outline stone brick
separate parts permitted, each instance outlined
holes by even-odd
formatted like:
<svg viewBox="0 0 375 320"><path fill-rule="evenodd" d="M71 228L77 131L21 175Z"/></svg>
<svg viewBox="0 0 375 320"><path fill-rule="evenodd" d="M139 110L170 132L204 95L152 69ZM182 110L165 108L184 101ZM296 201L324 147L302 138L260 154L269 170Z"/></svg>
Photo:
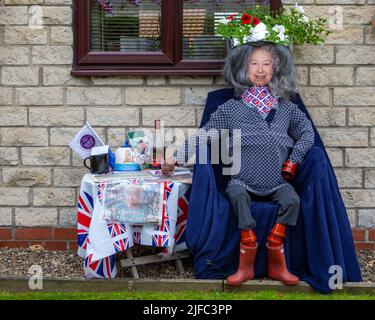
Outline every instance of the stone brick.
<svg viewBox="0 0 375 320"><path fill-rule="evenodd" d="M222 85L220 86L224 85L226 86L227 84L225 80L224 80L222 76L216 76L215 78L214 76L214 81L215 85Z"/></svg>
<svg viewBox="0 0 375 320"><path fill-rule="evenodd" d="M50 144L53 146L65 146L69 145L69 143L79 130L79 128L51 128L50 131Z"/></svg>
<svg viewBox="0 0 375 320"><path fill-rule="evenodd" d="M336 54L336 63L339 64L375 64L375 46L356 46L338 46ZM320 60L315 60L318 61Z"/></svg>
<svg viewBox="0 0 375 320"><path fill-rule="evenodd" d="M375 167L375 148L347 148L346 150L345 165L348 167Z"/></svg>
<svg viewBox="0 0 375 320"><path fill-rule="evenodd" d="M50 131L50 145L57 146L67 146L72 139L78 132L81 128L51 128ZM96 128L93 128L102 140L105 141L105 130L104 128L100 128L94 127Z"/></svg>
<svg viewBox="0 0 375 320"><path fill-rule="evenodd" d="M210 85L214 82L212 77L204 76L170 76L169 78L169 82L170 84L189 85Z"/></svg>
<svg viewBox="0 0 375 320"><path fill-rule="evenodd" d="M375 146L375 128L371 128L370 131L370 144L371 146Z"/></svg>
<svg viewBox="0 0 375 320"><path fill-rule="evenodd" d="M0 226L10 226L13 224L12 221L12 208L0 208Z"/></svg>
<svg viewBox="0 0 375 320"><path fill-rule="evenodd" d="M341 149L337 148L326 148L328 155L333 167L342 167L344 162L343 159L343 152Z"/></svg>
<svg viewBox="0 0 375 320"><path fill-rule="evenodd" d="M94 85L105 85L103 86L110 85L119 85L117 86L124 85L139 85L143 84L143 77L141 76L108 76L104 77L92 77L91 79Z"/></svg>
<svg viewBox="0 0 375 320"><path fill-rule="evenodd" d="M50 169L40 168L3 168L3 182L8 186L21 186L25 187L30 186L51 186L51 174Z"/></svg>
<svg viewBox="0 0 375 320"><path fill-rule="evenodd" d="M296 2L295 0L284 0L282 1L283 5L292 5L294 6ZM300 5L305 4L313 4L314 2L314 0L302 0L298 1L299 6Z"/></svg>
<svg viewBox="0 0 375 320"><path fill-rule="evenodd" d="M355 26L351 25L349 26L343 26L343 28L334 30L331 34L326 37L326 39L325 43L328 44L363 44L364 40L363 35L363 27L361 26Z"/></svg>
<svg viewBox="0 0 375 320"><path fill-rule="evenodd" d="M29 113L29 122L31 126L82 126L84 123L84 112L82 108L30 108Z"/></svg>
<svg viewBox="0 0 375 320"><path fill-rule="evenodd" d="M159 119L163 121L165 126L196 126L195 119L195 109L186 107L182 108L162 108L142 108L143 125L148 126L154 126L155 119Z"/></svg>
<svg viewBox="0 0 375 320"><path fill-rule="evenodd" d="M51 44L54 45L69 45L73 43L73 34L72 29L71 27L57 26L55 27L51 27Z"/></svg>
<svg viewBox="0 0 375 320"><path fill-rule="evenodd" d="M296 76L296 80L298 85L307 85L308 79L308 71L307 67L296 67L295 70Z"/></svg>
<svg viewBox="0 0 375 320"><path fill-rule="evenodd" d="M302 87L297 91L299 91L303 100L307 107L312 106L328 106L330 102L330 98L329 89L324 87Z"/></svg>
<svg viewBox="0 0 375 320"><path fill-rule="evenodd" d="M131 105L176 105L180 104L180 88L159 87L161 88L145 87L138 87L136 88L126 88L125 91L126 104Z"/></svg>
<svg viewBox="0 0 375 320"><path fill-rule="evenodd" d="M26 5L43 4L43 0L4 0L6 6L7 5Z"/></svg>
<svg viewBox="0 0 375 320"><path fill-rule="evenodd" d="M357 226L356 223L356 214L355 210L351 209L346 210L347 212L348 217L351 227L353 228Z"/></svg>
<svg viewBox="0 0 375 320"><path fill-rule="evenodd" d="M365 30L366 44L375 44L375 28L372 26L368 26Z"/></svg>
<svg viewBox="0 0 375 320"><path fill-rule="evenodd" d="M375 188L375 170L366 170L365 173L365 188Z"/></svg>
<svg viewBox="0 0 375 320"><path fill-rule="evenodd" d="M56 7L50 6L44 6L42 7L43 11L43 24L46 25L71 25L72 21L72 9L69 7L64 7L60 6Z"/></svg>
<svg viewBox="0 0 375 320"><path fill-rule="evenodd" d="M3 5L0 11L0 25L24 25L28 24L28 7L24 6L19 6L3 7Z"/></svg>
<svg viewBox="0 0 375 320"><path fill-rule="evenodd" d="M368 85L369 86L375 86L375 67L358 67L357 70L357 85L364 86Z"/></svg>
<svg viewBox="0 0 375 320"><path fill-rule="evenodd" d="M18 160L18 152L17 148L5 147L0 147L0 165L17 165L19 161Z"/></svg>
<svg viewBox="0 0 375 320"><path fill-rule="evenodd" d="M4 38L4 43L12 45L17 44L31 44L36 45L47 44L47 28L37 29L31 28L28 26L9 26L5 27Z"/></svg>
<svg viewBox="0 0 375 320"><path fill-rule="evenodd" d="M108 144L112 147L116 148L122 145L124 145L123 144L125 140L125 135L126 133L124 128L109 128L108 131Z"/></svg>
<svg viewBox="0 0 375 320"><path fill-rule="evenodd" d="M3 67L2 72L2 85L21 86L31 86L38 85L39 69L38 67Z"/></svg>
<svg viewBox="0 0 375 320"><path fill-rule="evenodd" d="M72 5L72 0L46 0L44 1L46 5Z"/></svg>
<svg viewBox="0 0 375 320"><path fill-rule="evenodd" d="M24 147L21 149L22 157L22 163L25 165L53 165L51 166L58 165L69 165L69 148L57 147L44 147L38 148L28 147Z"/></svg>
<svg viewBox="0 0 375 320"><path fill-rule="evenodd" d="M75 205L75 190L72 188L34 188L33 191L34 194L33 203L34 206L71 206Z"/></svg>
<svg viewBox="0 0 375 320"><path fill-rule="evenodd" d="M368 5L366 6L343 6L343 20L344 24L357 24L366 25L370 24L375 10L375 6Z"/></svg>
<svg viewBox="0 0 375 320"><path fill-rule="evenodd" d="M364 4L366 0L315 0L316 4L332 4L336 5L347 4Z"/></svg>
<svg viewBox="0 0 375 320"><path fill-rule="evenodd" d="M345 189L347 190L341 190L344 202L346 207L353 208L361 207L364 208L373 206L375 202L375 190L351 190ZM361 227L360 223L359 223L358 227ZM360 214L359 212L359 216L360 218Z"/></svg>
<svg viewBox="0 0 375 320"><path fill-rule="evenodd" d="M78 167L82 168L83 163L83 159L76 153L71 150L72 156L72 163L73 167Z"/></svg>
<svg viewBox="0 0 375 320"><path fill-rule="evenodd" d="M121 88L104 88L94 87L88 88L74 87L70 87L67 91L67 101L68 105L105 105L103 106L112 105L122 105Z"/></svg>
<svg viewBox="0 0 375 320"><path fill-rule="evenodd" d="M325 145L331 147L337 147L344 146L348 147L353 146L357 147L364 146L368 145L368 129L337 129L319 128L318 130L323 140Z"/></svg>
<svg viewBox="0 0 375 320"><path fill-rule="evenodd" d="M189 88L185 88L185 104L188 105L205 105L208 93L214 89L212 88L206 88L193 87Z"/></svg>
<svg viewBox="0 0 375 320"><path fill-rule="evenodd" d="M1 47L0 45L0 64L5 65L22 65L29 64L29 48L27 47Z"/></svg>
<svg viewBox="0 0 375 320"><path fill-rule="evenodd" d="M367 209L360 209L358 212L358 227L363 228L374 228L375 226L375 209L371 209L365 210Z"/></svg>
<svg viewBox="0 0 375 320"><path fill-rule="evenodd" d="M4 88L0 87L0 105L8 105L12 104L12 89L10 88Z"/></svg>
<svg viewBox="0 0 375 320"><path fill-rule="evenodd" d="M109 126L139 126L139 112L138 108L120 107L122 108L88 108L87 113L88 120L90 124L94 125Z"/></svg>
<svg viewBox="0 0 375 320"><path fill-rule="evenodd" d="M357 170L337 169L335 169L335 171L340 188L358 188L362 187L362 170L359 169Z"/></svg>
<svg viewBox="0 0 375 320"><path fill-rule="evenodd" d="M73 77L70 75L71 67L64 67L61 66L57 67L43 67L43 84L49 86L61 86L65 85L74 86L89 86L90 84L89 80L85 77Z"/></svg>
<svg viewBox="0 0 375 320"><path fill-rule="evenodd" d="M352 126L375 126L375 107L371 107L367 108L349 108L349 125Z"/></svg>
<svg viewBox="0 0 375 320"><path fill-rule="evenodd" d="M57 208L16 208L15 213L15 222L17 226L48 226L57 224Z"/></svg>
<svg viewBox="0 0 375 320"><path fill-rule="evenodd" d="M320 108L316 107L318 108L310 108L309 111L315 125L319 127L322 126L326 127L335 126L345 126L346 113L346 109L344 108L332 108L328 107Z"/></svg>
<svg viewBox="0 0 375 320"><path fill-rule="evenodd" d="M48 133L46 129L34 128L17 128L14 127L10 128L0 128L0 137L2 146L48 146Z"/></svg>
<svg viewBox="0 0 375 320"><path fill-rule="evenodd" d="M63 92L62 88L54 87L38 87L36 88L16 88L16 100L17 104L22 105L63 105Z"/></svg>
<svg viewBox="0 0 375 320"><path fill-rule="evenodd" d="M82 178L87 171L87 169L86 168L74 169L71 168L67 169L54 169L54 185L56 186L75 187L79 187L81 182Z"/></svg>
<svg viewBox="0 0 375 320"><path fill-rule="evenodd" d="M76 226L77 224L77 212L76 207L71 207L69 208L60 208L59 211L59 225L64 226Z"/></svg>
<svg viewBox="0 0 375 320"><path fill-rule="evenodd" d="M52 65L66 64L71 65L73 60L73 52L71 46L34 46L32 49L32 64L54 64Z"/></svg>
<svg viewBox="0 0 375 320"><path fill-rule="evenodd" d="M353 68L327 67L312 67L310 71L310 85L329 86L344 86L353 85Z"/></svg>
<svg viewBox="0 0 375 320"><path fill-rule="evenodd" d="M7 206L24 206L29 205L29 190L30 189L21 187L17 188L10 188L0 187L0 205Z"/></svg>
<svg viewBox="0 0 375 320"><path fill-rule="evenodd" d="M147 80L147 84L150 85L156 86L165 85L166 83L166 78L162 76L149 76L145 79Z"/></svg>
<svg viewBox="0 0 375 320"><path fill-rule="evenodd" d="M375 105L375 101L374 88L370 87L356 87L354 88L334 88L334 105L341 106L339 105L358 106L362 106Z"/></svg>
<svg viewBox="0 0 375 320"><path fill-rule="evenodd" d="M26 126L27 124L27 110L26 108L16 107L0 107L0 126Z"/></svg>
<svg viewBox="0 0 375 320"><path fill-rule="evenodd" d="M315 64L319 61L319 64L328 64L333 63L334 59L334 48L330 46L319 46L306 45L302 46L296 46L293 48L294 60L296 64Z"/></svg>

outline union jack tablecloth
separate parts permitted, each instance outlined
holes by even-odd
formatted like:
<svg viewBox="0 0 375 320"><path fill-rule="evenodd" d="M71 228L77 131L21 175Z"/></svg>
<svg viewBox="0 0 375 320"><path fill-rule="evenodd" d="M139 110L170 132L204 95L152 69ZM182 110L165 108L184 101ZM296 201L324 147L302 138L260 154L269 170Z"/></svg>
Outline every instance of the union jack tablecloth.
<svg viewBox="0 0 375 320"><path fill-rule="evenodd" d="M103 175L103 182L98 182L91 174L87 174L82 178L77 208L78 255L84 259L84 269L86 277L91 278L111 278L115 277L117 273L115 259L115 254L128 249L136 244L159 247L164 247L167 254L171 254L173 251L185 249L184 233L186 224L188 205L188 200L185 194L190 186L178 181L163 181L164 189L165 210L163 210L162 223L154 225L148 225L120 223L109 223L102 220L98 211L100 207L100 199L105 185L105 181L109 176Z"/></svg>

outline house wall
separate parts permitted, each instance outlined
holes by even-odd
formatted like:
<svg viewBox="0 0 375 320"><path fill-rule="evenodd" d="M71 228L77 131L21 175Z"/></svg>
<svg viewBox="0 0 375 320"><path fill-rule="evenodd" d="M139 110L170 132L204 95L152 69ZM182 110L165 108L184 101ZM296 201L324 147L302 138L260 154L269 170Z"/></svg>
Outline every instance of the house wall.
<svg viewBox="0 0 375 320"><path fill-rule="evenodd" d="M165 121L166 126L188 129L199 125L207 93L225 85L219 77L71 77L70 72L73 55L72 44L72 0L0 0L0 246L27 246L38 243L52 249L76 249L76 202L81 178L85 172L81 159L66 146L86 121L90 122L105 142L114 149L123 143L126 129L138 127L152 127L154 119L159 118ZM369 23L375 12L375 0L299 0L310 17L328 16L331 9L342 13L343 29L334 30L323 47L294 47L299 90L323 139L336 173L358 248L375 249L375 28ZM39 5L43 13L43 29L33 29L29 27L31 5ZM283 1L285 5L296 1Z"/></svg>

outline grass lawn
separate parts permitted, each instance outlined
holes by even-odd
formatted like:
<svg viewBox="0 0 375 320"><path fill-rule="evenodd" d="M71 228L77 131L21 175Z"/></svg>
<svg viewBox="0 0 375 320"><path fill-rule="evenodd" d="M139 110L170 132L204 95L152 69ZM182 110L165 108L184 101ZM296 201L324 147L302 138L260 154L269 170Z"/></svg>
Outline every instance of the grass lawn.
<svg viewBox="0 0 375 320"><path fill-rule="evenodd" d="M92 292L68 292L54 293L42 292L20 293L16 293L0 292L0 300L375 300L375 295L363 294L333 293L324 295L315 293L282 293L274 291L244 292L212 292L192 291L170 292L145 292L141 291L135 292L125 292L112 292L108 293Z"/></svg>

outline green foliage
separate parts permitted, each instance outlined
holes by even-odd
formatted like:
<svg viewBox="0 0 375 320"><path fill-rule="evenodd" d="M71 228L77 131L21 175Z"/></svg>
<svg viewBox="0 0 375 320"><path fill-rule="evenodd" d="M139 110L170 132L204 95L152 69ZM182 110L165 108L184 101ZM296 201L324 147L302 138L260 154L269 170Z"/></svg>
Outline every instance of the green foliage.
<svg viewBox="0 0 375 320"><path fill-rule="evenodd" d="M325 29L324 25L327 20L322 18L314 20L307 17L303 12L302 6L299 11L295 6L289 10L283 8L271 16L269 7L265 6L256 6L246 10L241 13L236 15L233 19L222 20L218 25L218 34L225 39L236 39L241 44L248 42L253 33L255 26L260 22L266 26L268 34L264 40L284 45L295 44L299 45L307 43L316 45L324 42L323 36L327 36L331 32ZM243 23L242 18L244 14L250 15L251 19L250 23ZM285 28L282 38L280 36L280 26Z"/></svg>
<svg viewBox="0 0 375 320"><path fill-rule="evenodd" d="M106 293L100 292L59 292L53 293L43 292L21 293L12 293L0 292L0 300L176 300L264 300L375 300L375 296L367 294L352 294L340 292L335 292L330 294L306 293L285 293L267 290L269 291L247 292L227 292L211 291L207 292L203 291L158 292L135 291L111 292Z"/></svg>

